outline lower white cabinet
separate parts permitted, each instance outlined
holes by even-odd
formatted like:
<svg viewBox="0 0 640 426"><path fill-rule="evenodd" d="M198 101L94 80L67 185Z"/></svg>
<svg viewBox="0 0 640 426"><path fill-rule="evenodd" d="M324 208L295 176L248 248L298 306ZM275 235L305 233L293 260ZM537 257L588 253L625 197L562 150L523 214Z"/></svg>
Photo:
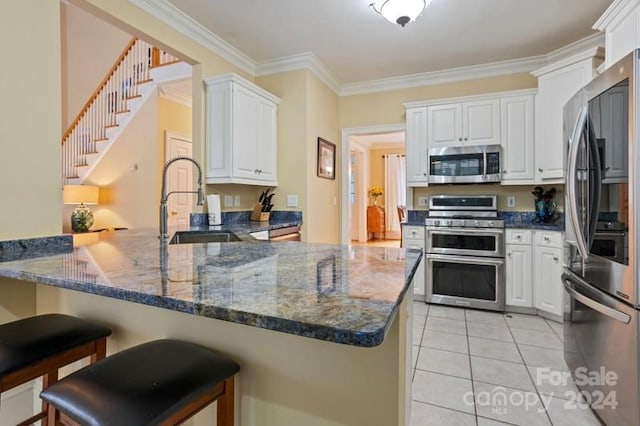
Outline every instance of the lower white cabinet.
<svg viewBox="0 0 640 426"><path fill-rule="evenodd" d="M542 231L536 231L534 251L534 305L536 309L550 313L560 317L563 312L563 300L564 294L563 285L561 280L562 268L562 233L558 232Z"/></svg>
<svg viewBox="0 0 640 426"><path fill-rule="evenodd" d="M408 248L421 250L423 253L423 257L414 275L414 299L424 301L425 299L425 261L424 257L425 241L425 233L424 226L403 226L402 229L403 247Z"/></svg>
<svg viewBox="0 0 640 426"><path fill-rule="evenodd" d="M525 308L534 308L561 317L563 310L563 288L561 280L562 268L562 233L555 231L512 229L506 229L506 305Z"/></svg>
<svg viewBox="0 0 640 426"><path fill-rule="evenodd" d="M533 277L531 235L533 231L527 230L507 230L506 235L506 305L529 308L533 308Z"/></svg>

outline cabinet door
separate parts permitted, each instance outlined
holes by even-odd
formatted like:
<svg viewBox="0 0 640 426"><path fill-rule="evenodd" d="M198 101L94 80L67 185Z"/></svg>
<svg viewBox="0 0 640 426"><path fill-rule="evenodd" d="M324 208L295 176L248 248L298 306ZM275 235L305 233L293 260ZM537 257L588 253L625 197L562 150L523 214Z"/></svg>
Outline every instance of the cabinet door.
<svg viewBox="0 0 640 426"><path fill-rule="evenodd" d="M538 180L559 179L564 178L564 165L568 142L563 140L563 107L575 93L592 79L594 72L591 60L586 60L540 76L539 81L539 93L536 118L536 176Z"/></svg>
<svg viewBox="0 0 640 426"><path fill-rule="evenodd" d="M232 124L232 114L231 110L232 100L232 93L231 86L227 84L215 84L207 87L206 150L206 177L212 179L229 177L232 173L232 132L231 128Z"/></svg>
<svg viewBox="0 0 640 426"><path fill-rule="evenodd" d="M503 152L503 184L513 180L515 184L533 183L534 179L534 98L532 94L523 96L506 97L501 99L500 111L501 115L501 137Z"/></svg>
<svg viewBox="0 0 640 426"><path fill-rule="evenodd" d="M428 114L427 128L428 140L428 149L449 146L458 146L462 145L462 104L457 104L451 104L432 106L427 108Z"/></svg>
<svg viewBox="0 0 640 426"><path fill-rule="evenodd" d="M536 246L534 254L534 300L536 308L556 315L561 316L563 312L563 285L561 281L562 266L561 249Z"/></svg>
<svg viewBox="0 0 640 426"><path fill-rule="evenodd" d="M500 143L500 104L499 99L489 99L480 101L466 102L462 104L462 121L463 125L462 132L462 140L464 145L488 145Z"/></svg>
<svg viewBox="0 0 640 426"><path fill-rule="evenodd" d="M424 301L425 299L425 266L424 268L425 260L423 256L415 273L413 282L414 284L414 299ZM417 240L406 240L404 243L406 249L415 249L423 251L424 242Z"/></svg>
<svg viewBox="0 0 640 426"><path fill-rule="evenodd" d="M235 177L255 179L257 174L257 150L256 143L258 135L258 102L254 92L240 85L235 84L233 88L233 168Z"/></svg>
<svg viewBox="0 0 640 426"><path fill-rule="evenodd" d="M258 109L258 130L256 144L257 161L256 159L257 179L264 182L266 184L277 185L276 176L277 166L276 162L277 156L277 136L276 132L277 126L277 119L276 106L271 102L267 100L259 98L257 107Z"/></svg>
<svg viewBox="0 0 640 426"><path fill-rule="evenodd" d="M406 152L407 186L426 186L428 181L427 134L427 107L420 107L418 108L408 108L406 111Z"/></svg>
<svg viewBox="0 0 640 426"><path fill-rule="evenodd" d="M533 270L532 265L533 261L532 254L532 247L525 245L506 245L506 305L522 307L533 307Z"/></svg>

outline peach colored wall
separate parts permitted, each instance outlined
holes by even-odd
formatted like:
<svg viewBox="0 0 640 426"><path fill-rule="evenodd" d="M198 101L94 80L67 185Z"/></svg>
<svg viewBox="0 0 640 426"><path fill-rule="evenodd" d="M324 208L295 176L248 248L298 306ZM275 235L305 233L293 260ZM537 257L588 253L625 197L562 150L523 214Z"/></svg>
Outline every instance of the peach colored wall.
<svg viewBox="0 0 640 426"><path fill-rule="evenodd" d="M63 96L62 109L63 118L62 120L63 128L67 128L75 118L131 39L131 35L83 10L73 5L61 2L62 42L62 92Z"/></svg>

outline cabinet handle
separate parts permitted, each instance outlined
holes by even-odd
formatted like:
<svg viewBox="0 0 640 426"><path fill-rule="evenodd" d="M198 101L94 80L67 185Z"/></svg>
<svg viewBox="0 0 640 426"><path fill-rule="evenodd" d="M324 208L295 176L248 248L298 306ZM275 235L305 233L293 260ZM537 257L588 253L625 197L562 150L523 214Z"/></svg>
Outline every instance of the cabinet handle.
<svg viewBox="0 0 640 426"><path fill-rule="evenodd" d="M459 137L459 141L461 142L463 140L462 137Z"/></svg>
<svg viewBox="0 0 640 426"><path fill-rule="evenodd" d="M502 173L506 174L507 172L507 170L505 169L503 169Z"/></svg>
<svg viewBox="0 0 640 426"><path fill-rule="evenodd" d="M467 141L469 139L466 137L464 137L464 141Z"/></svg>
<svg viewBox="0 0 640 426"><path fill-rule="evenodd" d="M425 176L426 178L427 174L426 172L422 174L424 175L422 176Z"/></svg>
<svg viewBox="0 0 640 426"><path fill-rule="evenodd" d="M545 236L544 239L544 241L549 242L550 240L548 236Z"/></svg>
<svg viewBox="0 0 640 426"><path fill-rule="evenodd" d="M511 252L508 252L508 257L511 257L512 256Z"/></svg>
<svg viewBox="0 0 640 426"><path fill-rule="evenodd" d="M538 169L539 172L543 172L543 169L542 168L538 168Z"/></svg>
<svg viewBox="0 0 640 426"><path fill-rule="evenodd" d="M609 171L610 170L610 166L606 166L605 169L605 171Z"/></svg>
<svg viewBox="0 0 640 426"><path fill-rule="evenodd" d="M520 240L521 239L521 235L516 235L516 239Z"/></svg>
<svg viewBox="0 0 640 426"><path fill-rule="evenodd" d="M558 262L559 258L554 256L553 259L555 262Z"/></svg>

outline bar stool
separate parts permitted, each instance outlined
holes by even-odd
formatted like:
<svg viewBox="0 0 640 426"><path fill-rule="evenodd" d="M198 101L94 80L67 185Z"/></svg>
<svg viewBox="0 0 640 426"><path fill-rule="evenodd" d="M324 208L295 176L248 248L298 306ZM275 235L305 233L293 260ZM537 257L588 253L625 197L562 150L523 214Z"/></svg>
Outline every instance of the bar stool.
<svg viewBox="0 0 640 426"><path fill-rule="evenodd" d="M92 363L105 357L106 353L106 339L111 333L110 329L76 317L59 314L48 314L23 319L0 325L0 393L8 390L37 378L43 376L43 389L58 381L58 369L90 355ZM41 411L18 425L28 425L47 417L48 404L43 402Z"/></svg>
<svg viewBox="0 0 640 426"><path fill-rule="evenodd" d="M67 419L82 425L102 426L107 425L128 426L159 425L176 425L188 419L211 403L217 401L217 426L232 426L234 417L234 376L239 370L239 365L227 358L195 344L177 340L167 339L153 341L133 347L108 357L101 361L86 367L64 378L41 392L41 398L49 403L49 425L58 425L61 412Z"/></svg>

